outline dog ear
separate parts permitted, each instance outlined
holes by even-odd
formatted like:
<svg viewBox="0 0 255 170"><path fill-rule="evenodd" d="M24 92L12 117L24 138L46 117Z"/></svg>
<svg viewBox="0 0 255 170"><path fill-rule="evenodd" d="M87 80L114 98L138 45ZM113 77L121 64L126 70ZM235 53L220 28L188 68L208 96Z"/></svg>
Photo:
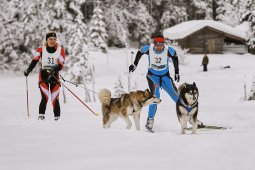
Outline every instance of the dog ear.
<svg viewBox="0 0 255 170"><path fill-rule="evenodd" d="M151 93L149 89L147 88L145 91L145 93Z"/></svg>
<svg viewBox="0 0 255 170"><path fill-rule="evenodd" d="M193 85L196 86L196 84L197 83L193 82Z"/></svg>

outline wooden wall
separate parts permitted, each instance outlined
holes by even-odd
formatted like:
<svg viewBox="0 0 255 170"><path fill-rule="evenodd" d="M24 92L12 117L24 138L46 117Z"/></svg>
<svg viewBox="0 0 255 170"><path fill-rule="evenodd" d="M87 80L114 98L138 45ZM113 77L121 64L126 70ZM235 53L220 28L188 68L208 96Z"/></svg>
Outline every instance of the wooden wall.
<svg viewBox="0 0 255 170"><path fill-rule="evenodd" d="M226 37L230 37L231 36L224 33L209 27L206 27L196 32L181 40L177 40L178 43L184 48L190 48L189 53L195 53L199 54L210 53L214 53L219 54L223 53L223 51L224 41ZM239 39L235 39L235 41L240 41L243 45L244 41L240 39Z"/></svg>

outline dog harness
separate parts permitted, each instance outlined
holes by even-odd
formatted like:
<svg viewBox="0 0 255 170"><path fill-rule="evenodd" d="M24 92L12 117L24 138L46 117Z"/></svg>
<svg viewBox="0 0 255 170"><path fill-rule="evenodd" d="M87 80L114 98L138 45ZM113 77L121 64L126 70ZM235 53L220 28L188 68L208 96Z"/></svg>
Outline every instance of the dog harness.
<svg viewBox="0 0 255 170"><path fill-rule="evenodd" d="M197 100L194 104L193 104L190 106L186 104L185 103L180 97L179 99L181 106L183 106L188 112L189 113L198 102Z"/></svg>

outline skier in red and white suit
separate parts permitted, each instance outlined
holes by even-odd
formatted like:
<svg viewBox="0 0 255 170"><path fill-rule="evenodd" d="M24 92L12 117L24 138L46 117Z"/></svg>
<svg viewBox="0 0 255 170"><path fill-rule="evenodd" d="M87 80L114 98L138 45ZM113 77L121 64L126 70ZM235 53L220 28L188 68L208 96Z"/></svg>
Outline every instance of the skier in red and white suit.
<svg viewBox="0 0 255 170"><path fill-rule="evenodd" d="M59 71L63 69L65 60L65 53L63 48L58 45L57 40L57 36L55 32L50 32L46 34L46 43L41 47L37 48L36 53L36 54L33 59L28 68L24 71L24 76L28 76L30 72L31 72L38 62L40 59L42 64L41 67L39 75L39 86L42 98L39 107L39 115L38 119L44 120L45 118L45 112L47 103L50 96L51 94L51 100L52 102L55 119L57 121L60 117L60 113L59 94L60 90L59 75Z"/></svg>

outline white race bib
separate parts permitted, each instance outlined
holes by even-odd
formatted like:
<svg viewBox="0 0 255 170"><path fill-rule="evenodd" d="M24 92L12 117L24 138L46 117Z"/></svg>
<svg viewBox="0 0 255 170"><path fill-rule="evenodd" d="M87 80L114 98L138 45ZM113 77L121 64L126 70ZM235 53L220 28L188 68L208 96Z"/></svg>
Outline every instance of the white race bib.
<svg viewBox="0 0 255 170"><path fill-rule="evenodd" d="M155 70L160 70L158 71L166 69L168 66L168 55L167 57L168 52L168 48L165 44L164 50L163 52L159 54L155 53L153 49L154 45L153 44L151 45L150 46L149 52L150 60L149 68L151 68Z"/></svg>
<svg viewBox="0 0 255 170"><path fill-rule="evenodd" d="M58 63L58 59L60 56L61 51L61 47L58 46L56 51L53 53L49 53L46 48L45 45L42 50L42 69L47 69L45 68L56 66Z"/></svg>

